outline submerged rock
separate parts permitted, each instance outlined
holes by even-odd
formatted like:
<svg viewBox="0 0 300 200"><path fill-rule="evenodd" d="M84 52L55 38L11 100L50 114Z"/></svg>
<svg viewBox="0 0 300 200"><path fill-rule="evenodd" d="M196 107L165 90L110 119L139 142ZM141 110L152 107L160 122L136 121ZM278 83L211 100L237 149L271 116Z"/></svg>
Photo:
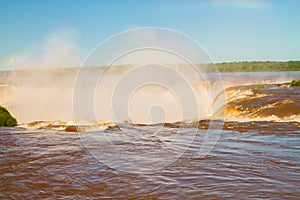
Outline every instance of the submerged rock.
<svg viewBox="0 0 300 200"><path fill-rule="evenodd" d="M0 126L2 126L13 127L17 125L17 120L13 117L11 115L7 109L1 106L0 107Z"/></svg>
<svg viewBox="0 0 300 200"><path fill-rule="evenodd" d="M66 132L78 132L78 128L75 126L71 126L73 125L70 126L66 126L65 129Z"/></svg>

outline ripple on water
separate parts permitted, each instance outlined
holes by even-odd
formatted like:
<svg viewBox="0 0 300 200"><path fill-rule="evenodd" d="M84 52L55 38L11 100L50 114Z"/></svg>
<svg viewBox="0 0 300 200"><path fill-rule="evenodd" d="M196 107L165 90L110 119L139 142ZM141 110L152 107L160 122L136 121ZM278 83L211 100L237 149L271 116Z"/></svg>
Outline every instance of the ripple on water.
<svg viewBox="0 0 300 200"><path fill-rule="evenodd" d="M150 133L156 127L126 125L127 130L132 131L128 134L124 134L118 129L109 130L102 132L90 132L85 136L95 142L93 147L95 151L106 152L104 159L113 158L124 155L134 155L138 162L135 167L128 159L121 158L111 166L105 165L106 161L95 159L89 150L84 147L78 134L47 130L30 130L18 128L0 128L0 151L0 197L4 199L9 198L19 199L30 198L55 198L80 199L93 198L143 199L147 198L160 199L197 199L201 198L218 199L230 199L234 198L245 199L257 198L296 199L300 196L299 182L300 178L300 143L299 126L286 123L287 132L284 128L285 124L280 124L280 129L273 130L279 124L268 122L262 122L265 124L254 124L252 129L241 132L235 129L223 131L219 140L208 156L202 157L195 156L201 147L205 130L200 131L194 141L189 145L183 141L191 138L180 136L176 141L172 138L177 127L169 125L156 135ZM168 154L156 154L158 148L163 149L165 147L171 151L181 151L183 155L159 170L147 170L145 163L155 163ZM194 131L194 126L187 125L183 130L187 133ZM126 166L128 170L122 171L118 170L120 166ZM104 139L109 139L110 144L106 143L98 144ZM264 125L264 133L258 128ZM145 169L136 170L140 165ZM246 124L241 123L236 126L241 127ZM124 154L119 154L121 149Z"/></svg>

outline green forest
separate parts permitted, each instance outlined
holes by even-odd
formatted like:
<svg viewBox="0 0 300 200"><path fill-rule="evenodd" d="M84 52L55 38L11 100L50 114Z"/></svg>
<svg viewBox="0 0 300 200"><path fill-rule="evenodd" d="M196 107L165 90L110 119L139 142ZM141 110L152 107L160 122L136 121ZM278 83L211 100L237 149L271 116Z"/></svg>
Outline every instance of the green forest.
<svg viewBox="0 0 300 200"><path fill-rule="evenodd" d="M255 61L251 62L227 62L219 63L215 64L220 72L252 72L271 71L300 71L300 61L277 62L271 61L264 61L266 62L258 61Z"/></svg>
<svg viewBox="0 0 300 200"><path fill-rule="evenodd" d="M275 61L247 61L243 62L226 62L211 64L199 64L205 73L206 72L252 72L275 71L300 71L300 61L275 62ZM63 76L66 74L70 75L71 74L76 75L79 69L80 68L56 68L46 69L40 68L42 69L33 69L39 76L48 75L50 74L59 76ZM24 76L32 74L32 70L25 70L19 69L21 70L5 71L0 71L0 83L3 78L11 76L12 74L22 76ZM113 71L116 73L123 73L127 71L132 65L116 65L108 70ZM83 68L80 70L93 70L97 71L105 68L102 66L96 66ZM184 68L188 67L185 65L179 65L180 67ZM212 65L216 66L218 70L214 67Z"/></svg>

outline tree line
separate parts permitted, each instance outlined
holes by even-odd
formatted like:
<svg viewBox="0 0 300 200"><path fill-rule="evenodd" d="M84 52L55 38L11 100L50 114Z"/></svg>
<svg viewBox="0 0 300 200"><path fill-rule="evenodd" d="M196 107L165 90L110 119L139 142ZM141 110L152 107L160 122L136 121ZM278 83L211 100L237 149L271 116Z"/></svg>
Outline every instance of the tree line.
<svg viewBox="0 0 300 200"><path fill-rule="evenodd" d="M227 62L219 63L215 64L219 71L222 72L251 72L272 71L300 71L300 61L277 62L272 61L255 61L251 62Z"/></svg>

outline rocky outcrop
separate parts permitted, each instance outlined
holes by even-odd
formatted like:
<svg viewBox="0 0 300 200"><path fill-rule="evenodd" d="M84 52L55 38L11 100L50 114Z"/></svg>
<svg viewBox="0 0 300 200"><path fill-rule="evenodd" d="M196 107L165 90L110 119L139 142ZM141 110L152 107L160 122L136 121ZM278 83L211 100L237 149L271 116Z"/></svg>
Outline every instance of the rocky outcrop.
<svg viewBox="0 0 300 200"><path fill-rule="evenodd" d="M13 117L11 115L7 109L1 106L0 107L0 126L2 126L13 127L17 125L17 120Z"/></svg>

